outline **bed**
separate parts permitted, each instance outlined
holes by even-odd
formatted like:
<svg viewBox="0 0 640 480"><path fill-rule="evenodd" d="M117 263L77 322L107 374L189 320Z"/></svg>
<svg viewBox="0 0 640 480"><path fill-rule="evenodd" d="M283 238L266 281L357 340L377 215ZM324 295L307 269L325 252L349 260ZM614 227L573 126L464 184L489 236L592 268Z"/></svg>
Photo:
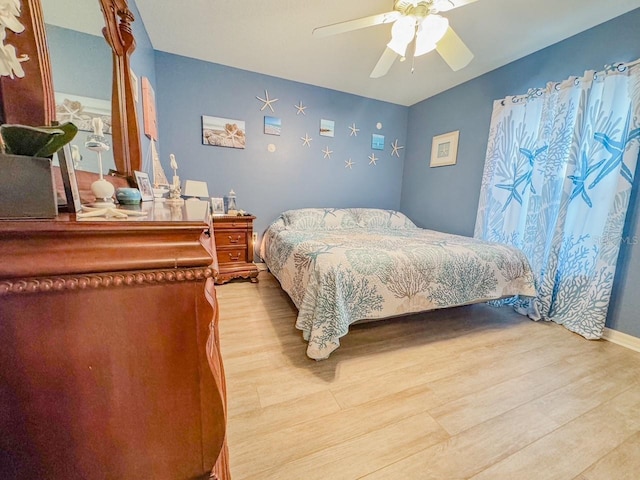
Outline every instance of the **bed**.
<svg viewBox="0 0 640 480"><path fill-rule="evenodd" d="M316 360L326 359L340 344L340 338L348 333L350 325L357 321L378 319L516 296L535 296L533 273L523 253L510 246L419 228L403 214L397 211L361 208L345 209L327 209L308 208L283 212L266 230L261 247L261 255L270 270L290 297L298 310L296 325L308 342L307 355Z"/></svg>

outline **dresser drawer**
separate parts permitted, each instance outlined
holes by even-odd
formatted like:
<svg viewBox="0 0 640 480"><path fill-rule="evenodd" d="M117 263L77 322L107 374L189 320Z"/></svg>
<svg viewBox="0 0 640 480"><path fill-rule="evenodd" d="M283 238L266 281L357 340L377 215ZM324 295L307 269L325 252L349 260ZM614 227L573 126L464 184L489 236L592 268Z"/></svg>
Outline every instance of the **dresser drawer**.
<svg viewBox="0 0 640 480"><path fill-rule="evenodd" d="M247 231L223 231L225 230L216 231L214 226L214 233L216 245L221 247L230 246L247 246Z"/></svg>
<svg viewBox="0 0 640 480"><path fill-rule="evenodd" d="M237 263L242 263L247 262L247 257L246 259L247 252L246 248L239 247L234 249L221 249L217 251L218 261L220 265L226 264Z"/></svg>

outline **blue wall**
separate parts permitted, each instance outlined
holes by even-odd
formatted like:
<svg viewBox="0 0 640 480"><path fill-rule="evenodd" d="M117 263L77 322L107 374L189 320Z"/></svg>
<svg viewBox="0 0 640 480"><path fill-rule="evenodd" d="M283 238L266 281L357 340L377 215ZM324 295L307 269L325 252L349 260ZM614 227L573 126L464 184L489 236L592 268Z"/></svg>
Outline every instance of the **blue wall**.
<svg viewBox="0 0 640 480"><path fill-rule="evenodd" d="M407 138L407 151L402 188L401 210L423 227L471 236L473 232L489 131L493 100L509 95L525 93L532 87L544 87L548 81L558 81L573 75L582 75L585 70L600 70L608 63L634 60L640 57L640 8L524 58L415 105L410 108ZM636 175L635 195L630 206L626 229L627 242L622 247L607 326L635 336L640 336L640 297L633 292L640 281L640 249L635 243L640 240L640 231L637 218L640 207L638 193L640 181ZM428 168L432 136L454 130L460 130L458 161L455 166Z"/></svg>
<svg viewBox="0 0 640 480"><path fill-rule="evenodd" d="M362 206L399 209L404 153L401 149L400 158L391 155L390 143L397 139L400 146L405 146L408 108L313 86L156 51L157 94L161 160L168 174L169 153L176 154L179 178L207 181L210 197L223 197L233 188L237 195L238 207L256 215L255 231L261 234L281 211L303 207L353 207ZM246 149L238 149L202 145L201 115L246 121ZM263 134L264 115L282 118L282 136ZM384 151L376 151L377 165L369 165L372 132L385 135ZM320 119L335 120L335 137L319 136ZM261 111L263 104L256 97L264 97L266 88L270 98L278 98L273 113L268 109ZM299 114L294 106L301 101L306 106L305 115ZM357 136L350 136L349 126L355 123L360 130ZM307 133L312 139L310 147L304 146L301 139ZM325 158L321 150L327 147L333 151L331 158ZM345 167L345 163L350 157L355 164L351 169ZM267 151L268 143L277 146L274 154ZM376 129L377 122L384 124L381 130Z"/></svg>

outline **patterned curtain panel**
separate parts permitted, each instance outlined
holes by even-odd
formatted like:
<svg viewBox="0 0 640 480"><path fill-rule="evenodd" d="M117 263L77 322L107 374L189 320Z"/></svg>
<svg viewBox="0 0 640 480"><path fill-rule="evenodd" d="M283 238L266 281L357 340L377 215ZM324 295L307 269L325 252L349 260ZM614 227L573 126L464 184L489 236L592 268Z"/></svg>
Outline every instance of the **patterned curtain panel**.
<svg viewBox="0 0 640 480"><path fill-rule="evenodd" d="M515 245L525 252L535 273L538 296L532 300L518 300L518 310L534 319L552 320L589 339L600 338L604 328L617 259L640 146L640 61L610 66L603 72L586 72L583 77L568 78L565 82L548 84L544 89L531 90L526 96L511 97L495 102L493 112L475 231L477 238Z"/></svg>

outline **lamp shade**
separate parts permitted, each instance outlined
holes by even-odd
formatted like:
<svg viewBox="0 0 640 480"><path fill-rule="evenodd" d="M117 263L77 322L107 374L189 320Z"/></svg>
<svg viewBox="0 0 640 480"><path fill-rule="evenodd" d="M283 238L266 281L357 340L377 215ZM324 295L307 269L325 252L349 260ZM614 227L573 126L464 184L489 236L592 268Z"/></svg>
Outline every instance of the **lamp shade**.
<svg viewBox="0 0 640 480"><path fill-rule="evenodd" d="M445 18L439 15L431 14L424 18L419 25L416 38L415 52L414 56L419 56L427 53L435 49L438 41L440 41L447 31L449 24L448 19Z"/></svg>
<svg viewBox="0 0 640 480"><path fill-rule="evenodd" d="M416 18L410 15L403 16L394 22L391 31L392 37L387 46L389 48L399 55L404 57L406 52L406 48L413 39L415 34Z"/></svg>
<svg viewBox="0 0 640 480"><path fill-rule="evenodd" d="M189 180L185 180L183 195L188 197L209 198L207 183L202 181Z"/></svg>

